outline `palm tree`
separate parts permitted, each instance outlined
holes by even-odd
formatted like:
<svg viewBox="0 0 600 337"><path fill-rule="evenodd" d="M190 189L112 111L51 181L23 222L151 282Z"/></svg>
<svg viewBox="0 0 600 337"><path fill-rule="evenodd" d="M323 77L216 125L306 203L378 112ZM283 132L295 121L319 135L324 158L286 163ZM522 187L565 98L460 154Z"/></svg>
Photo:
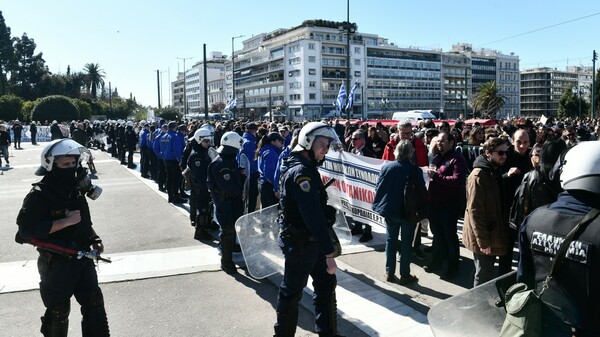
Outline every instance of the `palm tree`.
<svg viewBox="0 0 600 337"><path fill-rule="evenodd" d="M104 70L100 69L98 63L89 63L84 65L85 77L85 82L87 90L91 93L93 99L97 99L97 91L104 83L104 79L105 75Z"/></svg>
<svg viewBox="0 0 600 337"><path fill-rule="evenodd" d="M500 111L505 104L507 99L507 97L499 93L499 90L496 84L496 81L490 81L480 86L477 90L477 94L474 101L474 107L481 113L481 117L490 118L495 118L496 114Z"/></svg>

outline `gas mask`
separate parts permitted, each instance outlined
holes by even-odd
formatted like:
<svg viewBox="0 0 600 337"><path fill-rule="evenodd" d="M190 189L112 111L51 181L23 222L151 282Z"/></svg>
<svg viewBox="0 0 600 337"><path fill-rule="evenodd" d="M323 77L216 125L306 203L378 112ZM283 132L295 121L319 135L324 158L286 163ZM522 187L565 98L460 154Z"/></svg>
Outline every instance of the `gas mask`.
<svg viewBox="0 0 600 337"><path fill-rule="evenodd" d="M100 196L102 192L102 188L98 186L92 184L91 179L88 174L87 169L79 167L77 174L76 188L82 193L92 200L96 200Z"/></svg>

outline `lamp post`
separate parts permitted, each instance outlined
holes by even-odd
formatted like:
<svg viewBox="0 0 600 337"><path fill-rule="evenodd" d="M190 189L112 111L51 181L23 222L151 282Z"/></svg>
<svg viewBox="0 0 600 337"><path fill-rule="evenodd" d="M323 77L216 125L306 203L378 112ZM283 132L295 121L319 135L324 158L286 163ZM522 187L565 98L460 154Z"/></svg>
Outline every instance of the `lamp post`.
<svg viewBox="0 0 600 337"><path fill-rule="evenodd" d="M240 36L235 36L231 38L231 48L232 56L231 54L232 61L231 59L232 65L232 100L236 97L235 90L235 71L234 52L234 40L237 38L241 38L245 36L246 35L238 35ZM233 116L234 118L236 117L234 116Z"/></svg>
<svg viewBox="0 0 600 337"><path fill-rule="evenodd" d="M188 58L182 57L177 57L177 59L179 59L183 60L183 81L184 87L183 91L184 105L184 118L186 114L187 116L187 101L186 82L186 60L194 58L192 57L186 57Z"/></svg>
<svg viewBox="0 0 600 337"><path fill-rule="evenodd" d="M595 50L593 50L593 55L592 60L593 64L592 69L592 83L591 102L591 118L593 121L595 110L594 112L595 106L595 63L597 59L597 54Z"/></svg>

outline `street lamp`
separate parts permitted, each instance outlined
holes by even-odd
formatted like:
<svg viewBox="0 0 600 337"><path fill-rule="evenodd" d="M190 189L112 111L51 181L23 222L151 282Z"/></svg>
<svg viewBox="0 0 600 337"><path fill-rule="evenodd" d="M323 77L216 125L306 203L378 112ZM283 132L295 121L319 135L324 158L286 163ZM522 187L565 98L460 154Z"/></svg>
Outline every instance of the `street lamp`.
<svg viewBox="0 0 600 337"><path fill-rule="evenodd" d="M194 57L190 57L184 58L186 57L180 58L182 57L177 57L177 59L179 59L183 60L183 80L184 88L183 92L184 96L184 116L187 115L187 101L186 82L186 60L191 59Z"/></svg>
<svg viewBox="0 0 600 337"><path fill-rule="evenodd" d="M245 36L246 35L238 35L240 36L235 36L231 38L231 47L232 55L231 53L232 63L232 95L231 99L233 100L236 96L235 91L235 71L234 52L234 40L237 38L241 38ZM234 118L236 117L234 116L233 116Z"/></svg>

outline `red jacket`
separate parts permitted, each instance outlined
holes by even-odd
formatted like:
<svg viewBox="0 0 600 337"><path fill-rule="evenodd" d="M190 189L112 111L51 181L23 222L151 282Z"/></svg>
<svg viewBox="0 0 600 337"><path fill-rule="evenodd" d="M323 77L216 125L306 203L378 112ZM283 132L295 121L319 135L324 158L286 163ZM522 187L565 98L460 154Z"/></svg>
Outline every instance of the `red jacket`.
<svg viewBox="0 0 600 337"><path fill-rule="evenodd" d="M428 151L425 145L422 140L418 137L412 137L411 143L415 149L415 164L420 167L425 167L429 165ZM397 138L392 138L386 145L381 159L391 161L395 160L394 152L398 142Z"/></svg>

